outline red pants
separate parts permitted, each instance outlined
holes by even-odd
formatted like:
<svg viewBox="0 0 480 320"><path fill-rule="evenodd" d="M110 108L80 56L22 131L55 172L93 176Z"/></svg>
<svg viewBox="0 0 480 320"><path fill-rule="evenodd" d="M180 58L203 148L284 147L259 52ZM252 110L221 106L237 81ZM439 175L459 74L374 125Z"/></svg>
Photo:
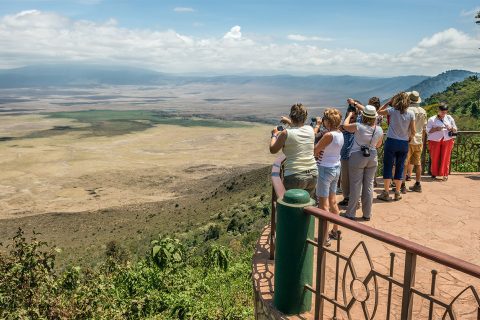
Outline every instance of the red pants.
<svg viewBox="0 0 480 320"><path fill-rule="evenodd" d="M454 139L446 140L446 141L442 139L441 141L428 141L428 144L431 161L431 176L448 176L450 169L450 162L451 154L454 144Z"/></svg>

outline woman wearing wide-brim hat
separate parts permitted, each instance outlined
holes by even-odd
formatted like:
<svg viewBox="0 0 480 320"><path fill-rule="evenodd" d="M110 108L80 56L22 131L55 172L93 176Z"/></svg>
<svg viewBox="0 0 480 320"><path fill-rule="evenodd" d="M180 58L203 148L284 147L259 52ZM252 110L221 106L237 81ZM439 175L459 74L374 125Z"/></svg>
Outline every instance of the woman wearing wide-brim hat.
<svg viewBox="0 0 480 320"><path fill-rule="evenodd" d="M360 106L363 110L361 114L361 122L349 124L349 119L353 115L349 114L343 126L344 130L354 133L354 140L353 145L350 151L349 166L350 190L350 198L345 217L354 220L358 200L362 197L362 206L363 220L369 221L371 217L371 211L373 199L373 184L378 165L377 148L381 146L383 139L383 131L381 127L377 125L377 119L378 115L375 107L370 105L364 106Z"/></svg>

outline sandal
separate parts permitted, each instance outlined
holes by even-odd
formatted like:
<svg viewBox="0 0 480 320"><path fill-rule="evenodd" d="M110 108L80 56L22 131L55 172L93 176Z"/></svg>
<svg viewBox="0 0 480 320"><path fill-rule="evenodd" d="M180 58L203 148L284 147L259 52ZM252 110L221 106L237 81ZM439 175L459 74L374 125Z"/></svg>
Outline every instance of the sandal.
<svg viewBox="0 0 480 320"><path fill-rule="evenodd" d="M331 230L329 234L328 235L328 239L333 240L340 240L342 239L339 232L338 233L338 229L337 231Z"/></svg>
<svg viewBox="0 0 480 320"><path fill-rule="evenodd" d="M377 199L384 201L391 201L391 199L387 191L383 190L381 194L377 196Z"/></svg>

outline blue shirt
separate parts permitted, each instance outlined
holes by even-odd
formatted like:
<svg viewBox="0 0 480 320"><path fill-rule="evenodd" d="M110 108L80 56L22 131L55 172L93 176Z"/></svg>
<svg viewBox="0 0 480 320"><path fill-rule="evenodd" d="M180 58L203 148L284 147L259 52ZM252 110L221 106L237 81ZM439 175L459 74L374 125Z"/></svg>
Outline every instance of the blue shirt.
<svg viewBox="0 0 480 320"><path fill-rule="evenodd" d="M351 132L344 131L343 133L342 131L344 138L344 143L342 148L340 152L341 160L348 160L350 155L350 151L353 145L354 139L354 133L349 133Z"/></svg>

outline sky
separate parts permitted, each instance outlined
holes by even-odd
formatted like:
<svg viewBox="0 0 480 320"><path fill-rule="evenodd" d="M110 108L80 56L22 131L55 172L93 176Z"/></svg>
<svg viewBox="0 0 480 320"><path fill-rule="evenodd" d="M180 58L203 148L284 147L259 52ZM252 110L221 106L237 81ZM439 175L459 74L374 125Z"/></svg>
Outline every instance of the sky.
<svg viewBox="0 0 480 320"><path fill-rule="evenodd" d="M309 0L241 0L237 1L207 0L0 0L0 68L5 69L37 64L64 63L87 63L135 66L169 73L213 75L218 74L255 74L259 75L280 74L308 75L313 74L341 74L375 76L418 75L435 75L449 69L465 69L480 72L480 25L476 25L474 16L480 9L480 2L470 0Z"/></svg>

